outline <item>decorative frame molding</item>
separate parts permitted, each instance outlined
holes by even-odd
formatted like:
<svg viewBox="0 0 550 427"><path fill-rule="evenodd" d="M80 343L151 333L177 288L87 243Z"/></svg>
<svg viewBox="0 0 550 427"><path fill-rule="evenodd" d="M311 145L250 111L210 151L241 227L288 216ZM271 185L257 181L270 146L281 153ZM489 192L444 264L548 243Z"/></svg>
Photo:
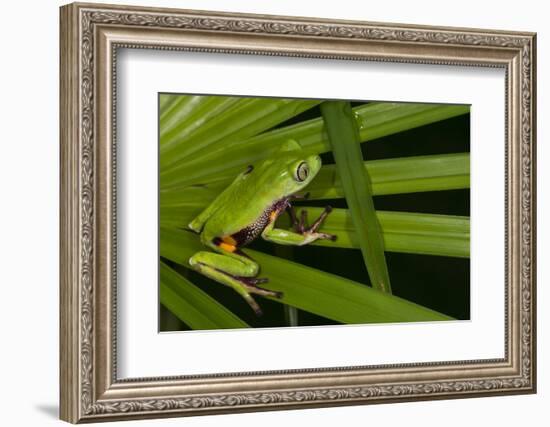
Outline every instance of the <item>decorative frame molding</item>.
<svg viewBox="0 0 550 427"><path fill-rule="evenodd" d="M343 21L90 4L73 4L61 7L61 77L60 88L61 182L60 378L61 386L61 419L75 422L206 414L273 409L295 408L536 392L535 297L535 33L525 33ZM117 169L114 148L116 87L116 51L118 47L143 48L357 60L501 67L506 70L506 262L506 338L504 359L396 365L226 374L185 377L116 380L116 233L114 227L116 216L114 176ZM299 387L288 387L290 379Z"/></svg>

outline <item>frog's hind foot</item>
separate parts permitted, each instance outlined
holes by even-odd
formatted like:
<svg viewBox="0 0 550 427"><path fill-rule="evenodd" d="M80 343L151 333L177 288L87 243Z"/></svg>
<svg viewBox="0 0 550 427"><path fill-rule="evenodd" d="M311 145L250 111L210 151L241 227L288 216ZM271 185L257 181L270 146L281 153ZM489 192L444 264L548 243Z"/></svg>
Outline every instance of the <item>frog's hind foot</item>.
<svg viewBox="0 0 550 427"><path fill-rule="evenodd" d="M264 278L244 277L238 277L237 279L241 281L246 286L256 286L256 285L269 282L269 278Z"/></svg>
<svg viewBox="0 0 550 427"><path fill-rule="evenodd" d="M260 278L242 277L237 278L245 287L249 293L264 296L273 297L279 299L283 297L283 293L279 291L268 290L258 286L259 284L266 283L269 281L267 278Z"/></svg>

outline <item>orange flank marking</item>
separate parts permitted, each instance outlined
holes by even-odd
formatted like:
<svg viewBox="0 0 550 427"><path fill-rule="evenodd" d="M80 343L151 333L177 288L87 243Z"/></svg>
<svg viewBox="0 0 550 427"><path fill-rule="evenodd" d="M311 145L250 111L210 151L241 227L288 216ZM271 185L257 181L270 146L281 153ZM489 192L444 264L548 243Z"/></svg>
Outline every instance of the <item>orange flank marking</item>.
<svg viewBox="0 0 550 427"><path fill-rule="evenodd" d="M270 214L270 221L274 221L277 217L277 213L276 211L272 211Z"/></svg>
<svg viewBox="0 0 550 427"><path fill-rule="evenodd" d="M222 239L223 242L229 245L236 246L237 243L235 239L231 236L224 236Z"/></svg>
<svg viewBox="0 0 550 427"><path fill-rule="evenodd" d="M224 250L228 252L233 252L236 250L236 246L234 245L228 244L224 242L223 242L219 244L219 247Z"/></svg>

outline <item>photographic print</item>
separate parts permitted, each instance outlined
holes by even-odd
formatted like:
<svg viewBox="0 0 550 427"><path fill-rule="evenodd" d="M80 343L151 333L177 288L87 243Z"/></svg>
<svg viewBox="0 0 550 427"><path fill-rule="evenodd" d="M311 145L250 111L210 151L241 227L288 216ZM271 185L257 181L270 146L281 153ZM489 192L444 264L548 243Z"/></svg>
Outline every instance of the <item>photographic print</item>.
<svg viewBox="0 0 550 427"><path fill-rule="evenodd" d="M470 105L351 100L302 99L163 93L158 96L160 257L159 264L159 331L173 331L461 320L470 319L470 191Z"/></svg>

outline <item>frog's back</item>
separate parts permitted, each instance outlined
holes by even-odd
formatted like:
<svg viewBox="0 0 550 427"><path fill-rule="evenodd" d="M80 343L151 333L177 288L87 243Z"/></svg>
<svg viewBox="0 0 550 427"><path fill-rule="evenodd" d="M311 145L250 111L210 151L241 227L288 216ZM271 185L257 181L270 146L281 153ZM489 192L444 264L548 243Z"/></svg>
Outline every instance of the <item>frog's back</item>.
<svg viewBox="0 0 550 427"><path fill-rule="evenodd" d="M203 231L206 237L214 238L217 237L221 238L232 235L240 246L248 243L258 236L270 220L270 215L273 210L273 205L278 201L273 199L267 194L263 193L257 188L250 188L247 184L245 192L244 186L234 183L221 194L219 202L209 219L205 223Z"/></svg>
<svg viewBox="0 0 550 427"><path fill-rule="evenodd" d="M287 159L284 163L280 158L276 160L268 159L249 167L235 178L233 182L195 219L188 225L193 231L202 232L202 240L209 240L231 236L249 236L242 241L248 241L251 236L256 237L268 223L274 205L286 196L287 184L293 178L288 174Z"/></svg>

